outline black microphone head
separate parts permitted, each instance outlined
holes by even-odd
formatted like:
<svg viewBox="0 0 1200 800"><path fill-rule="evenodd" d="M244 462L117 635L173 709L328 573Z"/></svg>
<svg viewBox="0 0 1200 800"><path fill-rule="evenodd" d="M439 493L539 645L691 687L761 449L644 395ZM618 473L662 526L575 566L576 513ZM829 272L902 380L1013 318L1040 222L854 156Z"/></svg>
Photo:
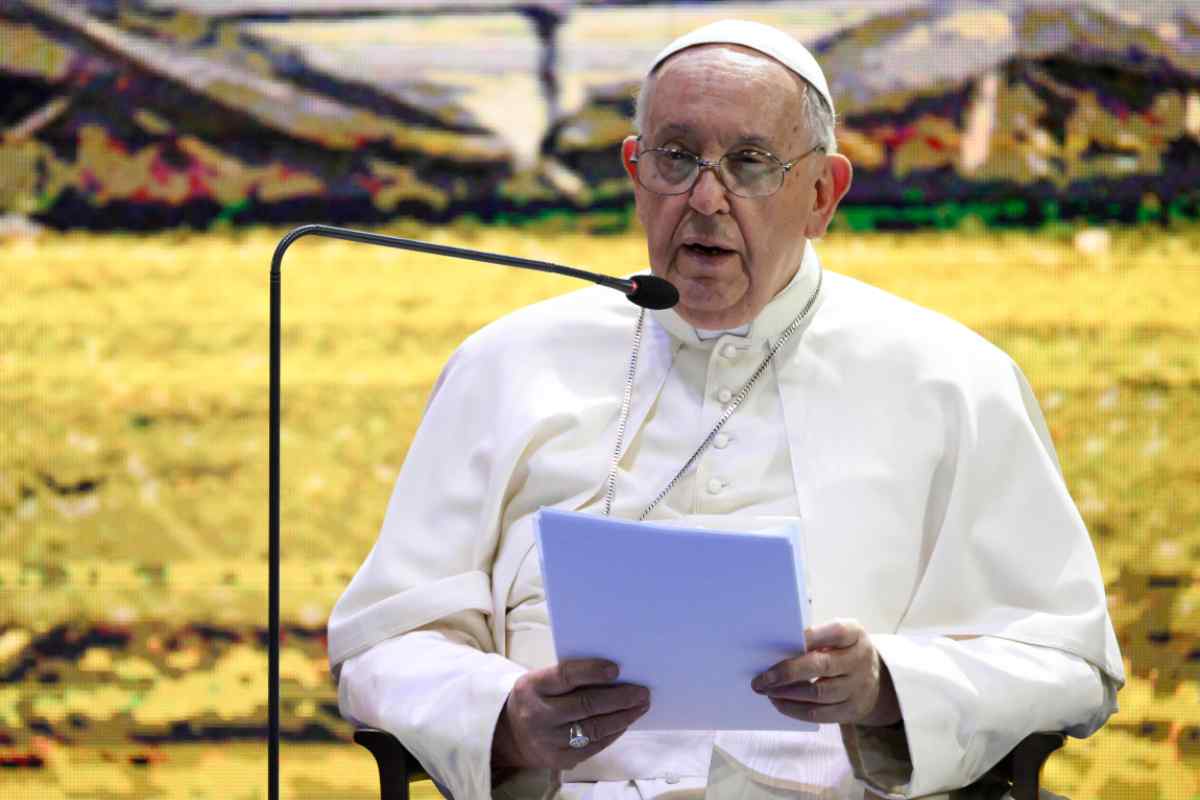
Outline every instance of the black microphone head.
<svg viewBox="0 0 1200 800"><path fill-rule="evenodd" d="M679 300L679 293L676 287L667 280L651 274L633 276L631 279L635 287L633 291L627 294L628 299L635 304L644 308L655 309L667 309L676 305Z"/></svg>

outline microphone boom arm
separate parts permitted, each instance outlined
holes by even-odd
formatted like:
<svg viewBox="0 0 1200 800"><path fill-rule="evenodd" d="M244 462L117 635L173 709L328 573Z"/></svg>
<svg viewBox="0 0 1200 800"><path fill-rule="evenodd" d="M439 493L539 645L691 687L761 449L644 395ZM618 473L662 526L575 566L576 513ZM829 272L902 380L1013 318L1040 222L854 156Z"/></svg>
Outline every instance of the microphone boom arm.
<svg viewBox="0 0 1200 800"><path fill-rule="evenodd" d="M504 265L573 277L609 287L630 295L636 290L636 281L597 274L561 264L457 247L321 224L311 224L298 227L287 234L278 244L272 261L272 276L279 271L284 251L296 240L307 235L314 235L462 259Z"/></svg>
<svg viewBox="0 0 1200 800"><path fill-rule="evenodd" d="M528 269L582 279L621 291L636 305L653 308L669 308L678 301L678 293L670 283L653 275L647 275L631 280L602 275L559 264L456 247L320 224L308 224L293 229L279 241L273 254L270 277L269 452L269 587L268 610L269 644L268 707L268 800L279 800L280 675L280 468L281 268L283 255L293 242L307 235L314 235L456 258Z"/></svg>

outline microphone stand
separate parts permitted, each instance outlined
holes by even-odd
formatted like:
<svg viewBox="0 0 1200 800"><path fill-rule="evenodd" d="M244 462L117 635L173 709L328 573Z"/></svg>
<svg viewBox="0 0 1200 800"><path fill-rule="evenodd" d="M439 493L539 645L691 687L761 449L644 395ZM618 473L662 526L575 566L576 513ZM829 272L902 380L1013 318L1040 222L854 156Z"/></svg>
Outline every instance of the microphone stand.
<svg viewBox="0 0 1200 800"><path fill-rule="evenodd" d="M678 301L678 293L672 285L656 276L645 275L632 279L615 278L553 263L431 243L320 224L311 224L294 228L279 241L273 255L270 276L269 458L269 569L268 800L279 800L279 675L280 641L279 599L280 591L280 536L279 531L280 493L280 452L281 266L284 253L296 240L308 235L313 235L522 268L574 277L609 287L625 293L636 305L652 308L669 308Z"/></svg>

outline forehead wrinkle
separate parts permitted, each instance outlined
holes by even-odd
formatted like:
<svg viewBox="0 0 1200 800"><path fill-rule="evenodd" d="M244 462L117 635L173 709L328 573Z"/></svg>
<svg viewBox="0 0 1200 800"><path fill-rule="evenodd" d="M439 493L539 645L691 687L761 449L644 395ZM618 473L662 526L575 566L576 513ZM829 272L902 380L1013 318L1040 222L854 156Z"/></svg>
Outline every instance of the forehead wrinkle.
<svg viewBox="0 0 1200 800"><path fill-rule="evenodd" d="M799 118L801 104L795 110L795 115L787 113L775 120L768 120L767 127L779 127L774 131L764 130L759 119L744 119L734 130L713 132L705 123L714 105L736 105L736 112L744 112L744 117L762 117L762 104L747 103L747 97L758 97L772 107L804 103L807 85L787 67L763 53L736 45L704 45L681 51L667 59L653 71L647 112L649 132L657 139L665 135L697 136L712 133L725 148L741 144L761 147L772 152L797 132L790 120ZM671 78L673 84L671 94L686 101L682 110L674 107L675 118L668 118L655 125L656 112L662 113L661 91ZM729 80L738 80L736 92L731 92ZM697 114L696 108L706 109L703 115ZM788 97L779 97L780 91Z"/></svg>

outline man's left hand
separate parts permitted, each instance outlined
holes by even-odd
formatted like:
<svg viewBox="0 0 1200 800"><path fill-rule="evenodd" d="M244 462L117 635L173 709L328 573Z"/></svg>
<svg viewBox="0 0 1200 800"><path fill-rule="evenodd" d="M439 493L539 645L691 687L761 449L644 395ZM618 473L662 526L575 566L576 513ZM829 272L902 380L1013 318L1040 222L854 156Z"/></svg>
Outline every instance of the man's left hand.
<svg viewBox="0 0 1200 800"><path fill-rule="evenodd" d="M873 726L891 725L902 720L898 700L888 671L863 627L855 620L839 620L806 630L807 653L780 662L754 678L751 684L753 690L767 697L780 712L793 718L819 723L846 723Z"/></svg>

